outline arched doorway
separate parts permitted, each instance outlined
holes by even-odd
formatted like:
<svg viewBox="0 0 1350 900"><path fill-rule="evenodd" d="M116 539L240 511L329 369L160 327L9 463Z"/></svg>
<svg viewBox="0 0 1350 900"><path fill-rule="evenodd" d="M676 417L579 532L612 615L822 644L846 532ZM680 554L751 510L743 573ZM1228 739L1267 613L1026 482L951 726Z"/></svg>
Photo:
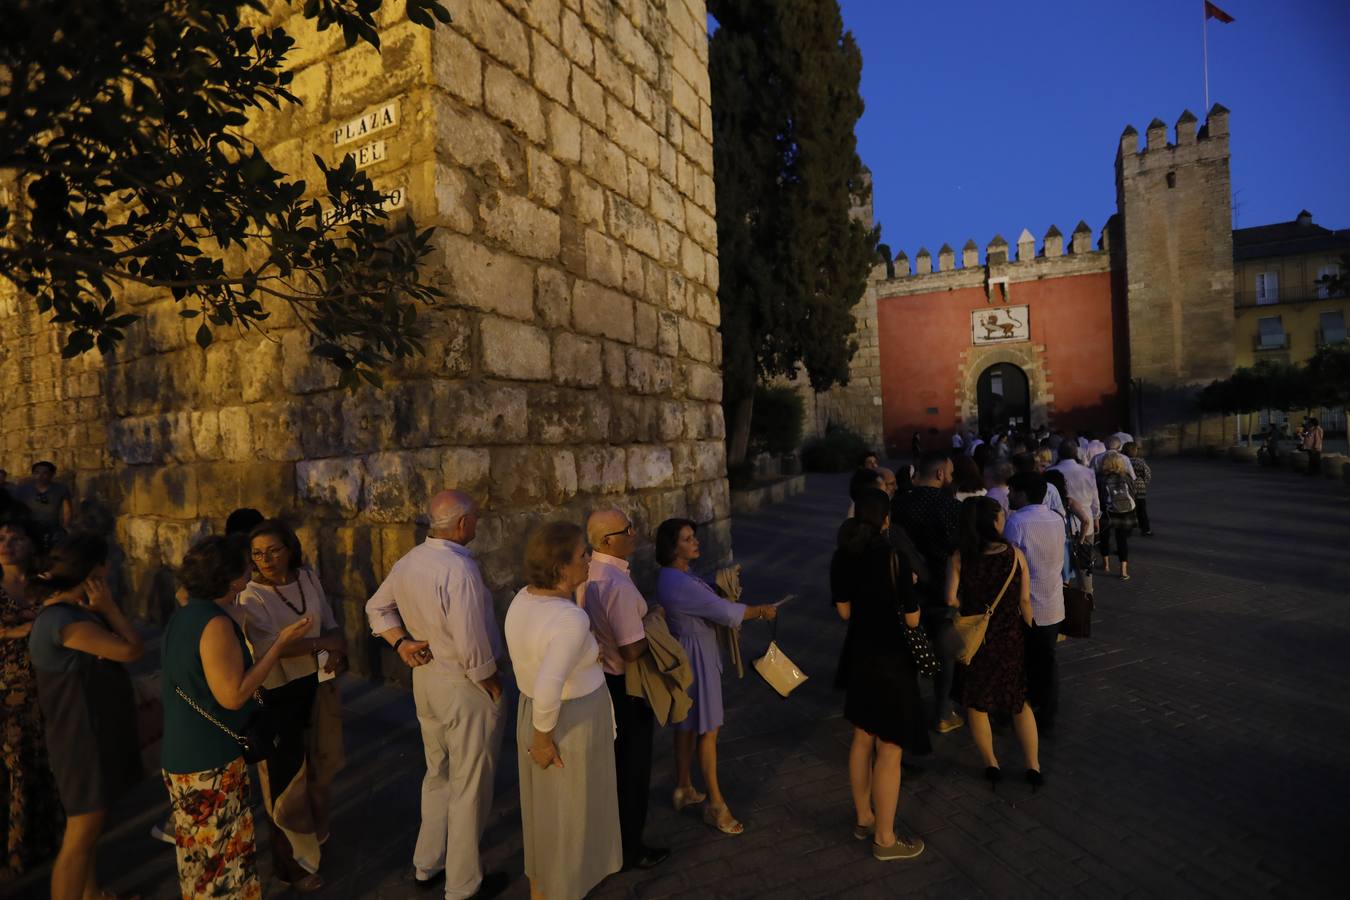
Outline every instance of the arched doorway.
<svg viewBox="0 0 1350 900"><path fill-rule="evenodd" d="M1030 393L1027 375L1021 368L1011 363L1001 362L988 367L980 375L977 384L978 418L980 432L986 434L1009 425L1024 427L1030 423Z"/></svg>

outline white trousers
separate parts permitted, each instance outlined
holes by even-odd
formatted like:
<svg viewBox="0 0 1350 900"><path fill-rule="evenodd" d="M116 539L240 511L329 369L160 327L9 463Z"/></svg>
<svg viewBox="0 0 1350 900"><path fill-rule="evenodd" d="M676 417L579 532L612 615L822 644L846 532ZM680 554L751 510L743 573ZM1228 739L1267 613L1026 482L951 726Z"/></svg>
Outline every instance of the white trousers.
<svg viewBox="0 0 1350 900"><path fill-rule="evenodd" d="M418 878L427 878L445 869L446 900L463 900L478 891L483 875L479 859L479 844L492 804L494 775L503 734L505 695L495 703L483 688L466 679L454 680L431 665L413 669L413 693L424 746L426 769L421 792L421 821L413 859Z"/></svg>

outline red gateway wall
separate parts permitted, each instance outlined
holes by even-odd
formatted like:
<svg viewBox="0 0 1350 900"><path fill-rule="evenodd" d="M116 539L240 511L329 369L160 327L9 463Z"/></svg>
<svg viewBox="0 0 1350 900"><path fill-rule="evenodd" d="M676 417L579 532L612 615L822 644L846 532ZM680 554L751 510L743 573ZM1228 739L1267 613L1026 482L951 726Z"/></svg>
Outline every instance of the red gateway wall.
<svg viewBox="0 0 1350 900"><path fill-rule="evenodd" d="M1112 273L1106 272L1011 284L1010 305L1029 307L1031 343L1046 347L1037 357L1051 386L1050 427L1070 431L1089 429L1102 434L1115 431L1125 422L1117 376L1124 377L1122 326L1113 314ZM972 347L970 311L989 308L985 288L977 287L877 299L884 430L890 452L908 454L912 432L918 428L927 446L931 427L942 433L938 447L949 446L950 434L961 426L961 410L956 408L957 389L967 363L960 353L984 349ZM1032 424L1040 424L1034 409L1043 402L1033 377L1031 385ZM1004 346L1028 347L1025 343Z"/></svg>

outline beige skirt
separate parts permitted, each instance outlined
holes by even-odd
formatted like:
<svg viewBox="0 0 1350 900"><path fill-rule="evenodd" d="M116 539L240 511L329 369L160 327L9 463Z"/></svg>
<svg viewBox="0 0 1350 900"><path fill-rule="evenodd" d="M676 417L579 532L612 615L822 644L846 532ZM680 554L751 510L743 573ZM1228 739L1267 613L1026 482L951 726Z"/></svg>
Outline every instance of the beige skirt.
<svg viewBox="0 0 1350 900"><path fill-rule="evenodd" d="M517 715L517 734L520 798L526 875L549 900L578 900L622 866L622 856L615 767L612 701L604 684L589 695L563 702L553 736L564 766L541 770L527 755L533 735L532 700L521 694Z"/></svg>

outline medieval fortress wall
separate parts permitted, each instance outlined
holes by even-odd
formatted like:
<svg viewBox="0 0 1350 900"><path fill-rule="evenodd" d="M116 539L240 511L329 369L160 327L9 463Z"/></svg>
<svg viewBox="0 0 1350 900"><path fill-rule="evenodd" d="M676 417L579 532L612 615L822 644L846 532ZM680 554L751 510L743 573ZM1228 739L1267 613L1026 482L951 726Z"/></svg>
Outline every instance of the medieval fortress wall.
<svg viewBox="0 0 1350 900"><path fill-rule="evenodd" d="M24 298L0 293L0 465L19 475L37 458L53 458L81 498L97 500L115 514L132 604L140 614L161 615L168 600L167 574L194 537L218 529L229 510L247 504L297 521L351 637L365 630L361 606L387 569L421 537L417 521L427 496L444 485L475 493L486 509L474 548L499 599L517 587L521 547L533 524L556 516L578 521L600 504L624 508L644 534L669 515L687 515L704 525L705 560L730 552L721 398L718 280L705 5L701 0L448 0L454 24L429 31L405 20L402 2L387 3L380 14L382 54L362 44L346 50L336 27L320 33L298 14L284 21L298 43L289 60L302 107L260 113L249 131L281 171L321 184L313 153L334 165L350 152L390 196L388 208L439 228L433 270L447 297L428 315L428 354L391 372L383 390L337 391L335 372L307 354L307 336L287 309L275 307L265 336L219 332L205 351L191 339L197 325L163 294L128 290L118 298L144 317L114 356L61 360L60 337Z"/></svg>

